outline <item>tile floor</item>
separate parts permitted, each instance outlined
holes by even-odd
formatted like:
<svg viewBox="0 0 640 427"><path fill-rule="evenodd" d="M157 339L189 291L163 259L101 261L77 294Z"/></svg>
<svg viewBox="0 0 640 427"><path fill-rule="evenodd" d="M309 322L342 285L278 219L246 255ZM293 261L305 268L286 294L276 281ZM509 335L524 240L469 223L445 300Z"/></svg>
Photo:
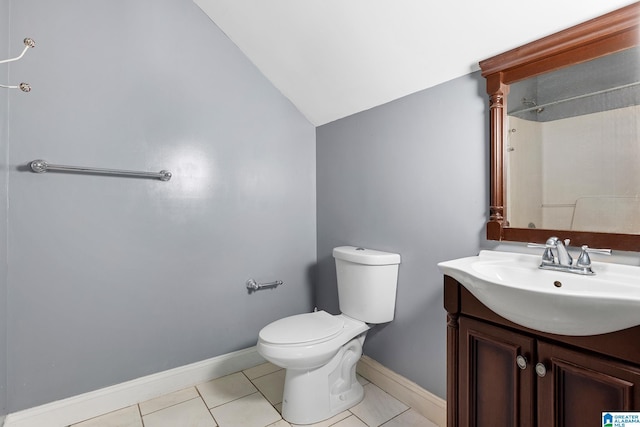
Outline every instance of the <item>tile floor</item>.
<svg viewBox="0 0 640 427"><path fill-rule="evenodd" d="M295 427L282 419L280 414L284 377L284 370L268 362L258 366L125 408L75 424L70 427ZM437 427L436 425L362 377L358 377L365 389L365 396L363 401L349 410L343 412L328 420L311 425L317 427L378 427Z"/></svg>

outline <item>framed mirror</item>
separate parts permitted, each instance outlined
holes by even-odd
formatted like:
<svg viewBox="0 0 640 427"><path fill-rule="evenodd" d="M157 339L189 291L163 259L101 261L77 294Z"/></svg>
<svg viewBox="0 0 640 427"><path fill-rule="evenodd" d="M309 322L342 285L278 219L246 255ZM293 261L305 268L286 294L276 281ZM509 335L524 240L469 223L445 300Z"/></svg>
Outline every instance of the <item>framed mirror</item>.
<svg viewBox="0 0 640 427"><path fill-rule="evenodd" d="M640 251L640 2L480 62L489 97L491 158L490 216L486 229L488 240L544 243L551 235L571 240L571 246L587 245L591 247Z"/></svg>

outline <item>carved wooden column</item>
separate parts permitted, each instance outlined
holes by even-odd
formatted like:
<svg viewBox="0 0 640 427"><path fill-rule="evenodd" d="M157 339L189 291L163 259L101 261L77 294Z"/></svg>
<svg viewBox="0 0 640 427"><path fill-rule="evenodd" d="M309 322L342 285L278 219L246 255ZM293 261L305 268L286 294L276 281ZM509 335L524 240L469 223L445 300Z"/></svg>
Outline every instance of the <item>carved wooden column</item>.
<svg viewBox="0 0 640 427"><path fill-rule="evenodd" d="M509 86L502 81L502 73L495 73L487 77L487 91L489 95L491 156L490 172L492 177L490 192L490 217L487 226L487 238L491 240L502 240L503 236L502 229L505 224L504 199L505 180L504 173L504 155L505 129L504 125L506 104L506 97L509 91Z"/></svg>
<svg viewBox="0 0 640 427"><path fill-rule="evenodd" d="M460 296L458 283L451 278L445 275L444 280L444 305L447 312L447 415L447 427L458 427L458 383L459 337L459 327L458 320L460 309Z"/></svg>
<svg viewBox="0 0 640 427"><path fill-rule="evenodd" d="M448 314L447 317L447 427L458 427L458 362L457 364L459 349L458 339L459 335L458 314Z"/></svg>

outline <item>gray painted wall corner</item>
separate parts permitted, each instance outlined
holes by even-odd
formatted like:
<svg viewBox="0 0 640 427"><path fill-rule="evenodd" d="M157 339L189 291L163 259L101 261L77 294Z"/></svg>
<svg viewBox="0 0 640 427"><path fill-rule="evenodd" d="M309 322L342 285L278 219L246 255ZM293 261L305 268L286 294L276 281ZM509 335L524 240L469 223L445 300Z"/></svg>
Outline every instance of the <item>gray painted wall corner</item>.
<svg viewBox="0 0 640 427"><path fill-rule="evenodd" d="M318 284L315 295L319 307L334 313L339 312L335 274L331 251L333 247L347 244L400 253L402 257L399 273L395 320L390 323L373 327L365 343L365 353L389 368L409 378L428 390L444 398L446 391L446 315L443 308L442 275L436 265L439 261L476 254L484 242L484 227L488 202L488 173L487 169L488 135L483 80L477 72L359 114L317 128Z"/></svg>
<svg viewBox="0 0 640 427"><path fill-rule="evenodd" d="M7 300L7 215L8 155L8 111L9 89L0 89L0 372L0 425L4 424L4 416L7 412L7 334L6 324ZM11 58L11 51L9 44L9 0L0 0L0 59ZM7 64L0 67L0 82L7 84L9 76Z"/></svg>

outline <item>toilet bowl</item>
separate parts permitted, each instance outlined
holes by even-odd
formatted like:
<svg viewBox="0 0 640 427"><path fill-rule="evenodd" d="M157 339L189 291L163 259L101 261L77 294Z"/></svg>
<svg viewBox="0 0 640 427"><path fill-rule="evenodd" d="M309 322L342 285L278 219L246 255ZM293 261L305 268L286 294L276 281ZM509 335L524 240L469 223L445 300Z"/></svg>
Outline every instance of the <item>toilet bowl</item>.
<svg viewBox="0 0 640 427"><path fill-rule="evenodd" d="M321 311L296 315L277 320L266 326L260 331L257 346L258 353L272 363L286 369L282 408L282 417L293 424L312 424L329 418L359 403L364 395L363 388L356 378L356 363L360 359L365 338L371 324L384 323L393 320L394 314L398 267L401 257L396 254L348 246L334 249L333 253L336 263L340 307L342 314L334 315Z"/></svg>
<svg viewBox="0 0 640 427"><path fill-rule="evenodd" d="M276 365L286 369L282 413L286 420L295 424L310 424L330 417L345 410L361 401L363 397L363 389L356 379L355 370L356 364L362 353L362 345L369 326L365 323L341 314L333 316L323 310L311 313L296 315L275 321L261 330L257 346L258 352L267 360Z"/></svg>

